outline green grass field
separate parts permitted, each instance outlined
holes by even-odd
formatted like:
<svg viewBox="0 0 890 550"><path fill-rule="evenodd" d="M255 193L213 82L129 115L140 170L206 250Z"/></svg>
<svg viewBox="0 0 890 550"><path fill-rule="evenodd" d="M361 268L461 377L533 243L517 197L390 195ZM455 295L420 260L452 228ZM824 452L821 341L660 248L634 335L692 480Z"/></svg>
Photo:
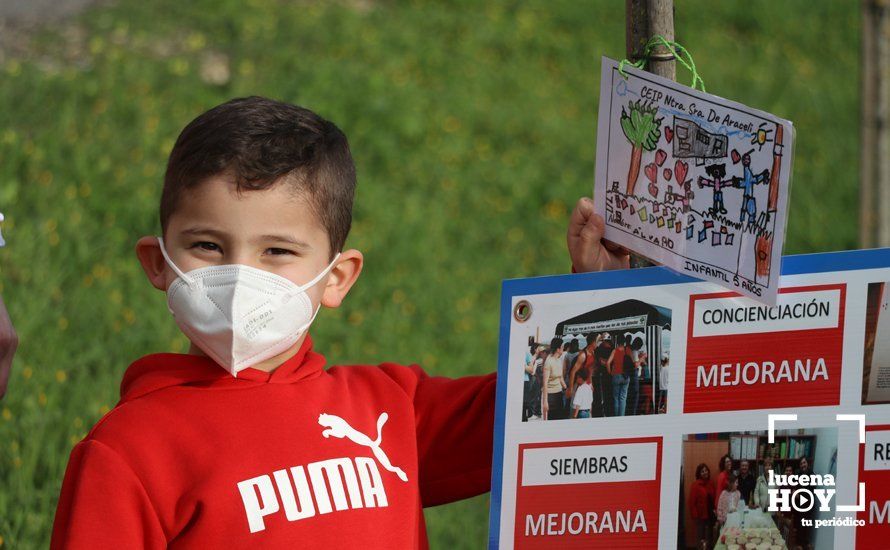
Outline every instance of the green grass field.
<svg viewBox="0 0 890 550"><path fill-rule="evenodd" d="M367 268L343 308L322 313L312 329L317 348L333 363L393 361L419 362L432 373L456 376L496 369L499 291L501 279L567 272L564 230L574 200L592 191L600 56L622 57L624 49L624 2L382 2L355 0L330 4L266 0L120 1L33 36L25 53L0 62L0 200L8 246L0 251L1 291L22 340L7 396L0 404L0 547L46 548L63 473L71 447L116 401L120 376L131 361L153 351L184 351L186 344L165 307L165 297L147 283L132 251L137 237L158 233L157 208L166 157L180 129L197 114L234 96L260 94L304 105L335 121L348 134L360 174L353 230L348 244L365 252ZM786 254L855 248L858 192L858 1L722 2L677 0L677 39L691 50L709 91L792 119L797 141ZM487 496L426 511L430 537L434 548L481 548L487 539Z"/></svg>

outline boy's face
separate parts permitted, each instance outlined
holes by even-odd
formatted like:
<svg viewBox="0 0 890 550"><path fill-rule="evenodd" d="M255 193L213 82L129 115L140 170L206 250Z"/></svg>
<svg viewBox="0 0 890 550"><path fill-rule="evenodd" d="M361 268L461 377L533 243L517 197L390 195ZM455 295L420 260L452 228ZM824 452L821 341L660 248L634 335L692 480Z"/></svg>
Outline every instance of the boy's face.
<svg viewBox="0 0 890 550"><path fill-rule="evenodd" d="M165 244L172 261L184 272L212 265L241 264L272 272L300 285L306 283L326 267L330 257L330 245L324 228L311 211L308 203L284 184L278 184L265 190L237 192L234 185L220 178L212 178L184 194L176 210L169 218L165 239ZM325 285L321 283L307 290L315 303L319 302ZM167 286L177 278L176 274L168 267L165 273L165 281Z"/></svg>
<svg viewBox="0 0 890 550"><path fill-rule="evenodd" d="M287 183L280 182L267 189L237 192L235 185L223 176L214 176L192 189L185 191L169 220L165 231L164 244L172 262L183 272L213 265L241 264L277 274L299 285L304 285L325 269L330 261L331 251L327 232L305 199ZM338 307L361 270L362 256L357 250L346 250L339 257L330 273L306 291L315 309L320 303L328 307ZM176 273L165 263L155 237L143 237L137 244L137 253L150 280L156 288L166 291L177 278ZM292 349L253 368L275 367L297 351L302 343L302 337ZM193 344L191 352L199 352Z"/></svg>

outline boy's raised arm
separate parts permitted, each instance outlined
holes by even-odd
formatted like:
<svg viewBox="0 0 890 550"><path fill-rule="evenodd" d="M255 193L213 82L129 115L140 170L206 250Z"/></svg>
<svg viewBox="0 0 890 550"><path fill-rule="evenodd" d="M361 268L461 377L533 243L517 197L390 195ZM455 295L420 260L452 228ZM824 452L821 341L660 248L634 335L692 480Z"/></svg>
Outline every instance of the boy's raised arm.
<svg viewBox="0 0 890 550"><path fill-rule="evenodd" d="M496 378L494 373L482 376L471 376L454 379L430 376L416 365L410 368L417 378L414 395L421 497L424 506L434 506L481 494L490 490ZM595 214L593 200L583 197L578 202L570 218L567 235L567 242L573 270L577 272L598 271L627 268L629 264L629 256L626 250L602 240L605 227L603 217Z"/></svg>
<svg viewBox="0 0 890 550"><path fill-rule="evenodd" d="M86 440L79 443L72 452L65 475L52 533L51 549L135 548L156 549L167 548L166 537L143 485L123 459L111 448L96 440Z"/></svg>
<svg viewBox="0 0 890 550"><path fill-rule="evenodd" d="M481 376L469 376L455 379L427 375L419 366L411 366L412 370L417 377L414 399L421 498L424 506L434 506L478 495L490 491L496 381L495 373Z"/></svg>

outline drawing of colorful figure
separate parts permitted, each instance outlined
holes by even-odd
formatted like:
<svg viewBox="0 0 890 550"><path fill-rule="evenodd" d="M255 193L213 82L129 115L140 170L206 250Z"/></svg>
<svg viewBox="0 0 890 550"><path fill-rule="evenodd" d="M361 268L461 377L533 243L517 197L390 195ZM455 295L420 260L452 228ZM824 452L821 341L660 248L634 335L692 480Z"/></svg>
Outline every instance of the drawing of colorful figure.
<svg viewBox="0 0 890 550"><path fill-rule="evenodd" d="M690 209L690 201L693 200L695 195L691 188L691 180L687 180L682 184L683 194L677 193L674 192L672 186L669 186L667 192L664 194L668 204L672 204L678 201L682 204L682 213L688 213Z"/></svg>
<svg viewBox="0 0 890 550"><path fill-rule="evenodd" d="M712 179L699 176L698 181L699 188L708 187L713 187L713 206L710 211L710 215L714 216L727 213L723 199L723 188L732 185L733 179L722 180L726 173L726 169L725 164L713 164L705 167L705 171Z"/></svg>
<svg viewBox="0 0 890 550"><path fill-rule="evenodd" d="M751 158L750 151L742 155L741 159L743 166L743 177L733 177L733 186L743 189L743 201L740 216L740 222L744 222L747 215L749 227L755 223L757 211L756 202L754 195L754 187L758 184L765 184L769 183L769 169L764 169L760 174L754 175L750 168Z"/></svg>

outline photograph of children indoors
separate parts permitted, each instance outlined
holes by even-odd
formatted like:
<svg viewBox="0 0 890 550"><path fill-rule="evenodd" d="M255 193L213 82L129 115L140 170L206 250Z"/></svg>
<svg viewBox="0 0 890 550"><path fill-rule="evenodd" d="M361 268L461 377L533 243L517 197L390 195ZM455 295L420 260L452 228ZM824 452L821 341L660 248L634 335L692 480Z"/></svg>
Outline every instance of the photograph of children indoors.
<svg viewBox="0 0 890 550"><path fill-rule="evenodd" d="M832 516L833 512L821 512L814 508L806 512L784 511L770 511L769 488L778 488L782 485L770 485L770 470L775 474L836 475L837 428L778 430L773 443L769 443L767 431L696 434L685 435L683 443L679 509L678 548L684 550L743 550L749 548L776 550L828 550L833 548L834 532L831 526L816 529L803 520L824 519ZM817 488L795 486L793 490Z"/></svg>
<svg viewBox="0 0 890 550"><path fill-rule="evenodd" d="M558 323L553 337L548 340L530 336L523 364L524 376L522 421L594 418L666 413L670 342L671 310L636 300L626 300L596 309Z"/></svg>

